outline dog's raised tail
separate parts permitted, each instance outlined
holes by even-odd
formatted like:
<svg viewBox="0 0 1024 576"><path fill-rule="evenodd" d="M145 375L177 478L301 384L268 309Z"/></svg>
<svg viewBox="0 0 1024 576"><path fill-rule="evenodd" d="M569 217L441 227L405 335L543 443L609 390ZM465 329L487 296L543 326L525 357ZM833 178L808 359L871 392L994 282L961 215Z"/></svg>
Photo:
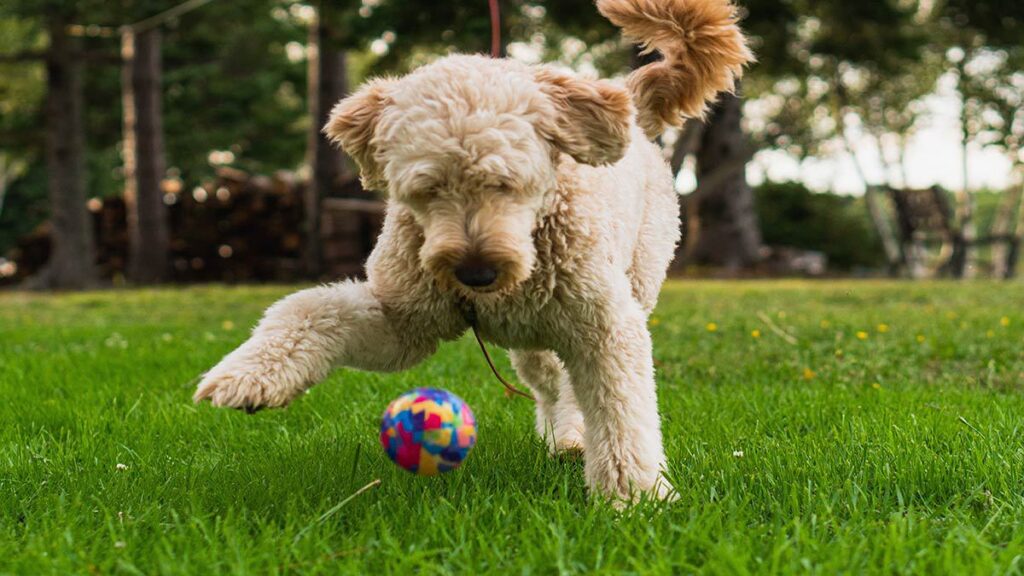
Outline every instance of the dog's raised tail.
<svg viewBox="0 0 1024 576"><path fill-rule="evenodd" d="M599 12L622 29L625 37L642 45L646 51L658 50L664 59L638 68L631 73L627 81L638 111L638 123L652 139L662 133L666 125L679 126L684 118L702 117L719 92L734 90L745 64L752 62L754 58L739 27L736 7L727 0L596 0Z"/></svg>

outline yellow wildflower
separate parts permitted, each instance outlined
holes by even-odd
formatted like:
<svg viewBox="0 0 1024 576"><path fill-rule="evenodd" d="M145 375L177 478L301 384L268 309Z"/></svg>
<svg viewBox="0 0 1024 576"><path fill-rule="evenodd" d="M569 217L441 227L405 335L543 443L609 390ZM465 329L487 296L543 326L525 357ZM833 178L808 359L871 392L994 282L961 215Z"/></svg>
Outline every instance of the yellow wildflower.
<svg viewBox="0 0 1024 576"><path fill-rule="evenodd" d="M717 324L713 322L709 322L706 326L707 331L711 332L715 332L719 329Z"/></svg>
<svg viewBox="0 0 1024 576"><path fill-rule="evenodd" d="M1004 316L1000 320L1000 325L1004 327L1008 327L1009 326L1011 322L1009 318Z"/></svg>
<svg viewBox="0 0 1024 576"><path fill-rule="evenodd" d="M864 340L868 339L869 336L867 332L863 331L859 331L856 333L856 337L860 340Z"/></svg>
<svg viewBox="0 0 1024 576"><path fill-rule="evenodd" d="M761 331L756 329L751 332L751 336L756 339L761 338Z"/></svg>
<svg viewBox="0 0 1024 576"><path fill-rule="evenodd" d="M889 326L886 324L882 323L877 326L877 331L880 333L887 333L889 330Z"/></svg>
<svg viewBox="0 0 1024 576"><path fill-rule="evenodd" d="M917 335L916 339L918 343L923 343L926 341L926 337L922 334L918 334L920 335Z"/></svg>
<svg viewBox="0 0 1024 576"><path fill-rule="evenodd" d="M815 378L816 374L813 370L809 368L805 368L803 372L803 378L806 380L811 380Z"/></svg>
<svg viewBox="0 0 1024 576"><path fill-rule="evenodd" d="M660 319L657 317L651 317L649 320L649 325L653 327L658 326L660 323Z"/></svg>

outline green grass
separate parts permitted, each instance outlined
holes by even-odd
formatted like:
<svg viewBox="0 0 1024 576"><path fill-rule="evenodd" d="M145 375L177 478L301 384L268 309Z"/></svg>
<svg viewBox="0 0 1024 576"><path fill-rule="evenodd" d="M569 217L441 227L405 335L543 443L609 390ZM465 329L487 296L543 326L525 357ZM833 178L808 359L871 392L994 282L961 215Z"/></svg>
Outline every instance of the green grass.
<svg viewBox="0 0 1024 576"><path fill-rule="evenodd" d="M1024 548L1024 300L1019 286L1002 284L788 283L700 283L671 283L652 324L667 452L680 499L672 505L646 505L621 513L586 498L580 462L550 460L532 432L532 405L504 396L469 339L444 346L439 354L413 371L390 376L342 370L287 409L250 415L190 403L193 379L242 340L265 306L290 290L280 287L131 291L52 296L0 293L0 573L448 573L839 573L1002 574L1022 571ZM378 417L391 398L419 384L450 388L471 403L479 421L479 443L463 468L439 478L416 478L391 465L377 444ZM798 340L792 345L774 332L764 318ZM379 477L382 484L338 505Z"/></svg>

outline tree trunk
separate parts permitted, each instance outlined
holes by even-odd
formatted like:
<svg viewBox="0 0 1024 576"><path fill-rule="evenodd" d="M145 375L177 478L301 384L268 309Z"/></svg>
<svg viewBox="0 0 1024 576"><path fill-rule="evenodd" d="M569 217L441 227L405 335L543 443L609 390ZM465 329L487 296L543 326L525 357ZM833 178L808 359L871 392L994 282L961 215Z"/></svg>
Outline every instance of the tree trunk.
<svg viewBox="0 0 1024 576"><path fill-rule="evenodd" d="M889 267L889 273L894 276L898 273L902 259L902 254L899 241L896 236L890 219L878 197L879 188L869 181L856 148L847 133L845 127L841 125L840 132L842 136L842 141L847 152L850 156L856 172L864 184L865 190L864 194L865 202L872 225L881 240L883 248ZM912 263L907 264L912 268L916 265Z"/></svg>
<svg viewBox="0 0 1024 576"><path fill-rule="evenodd" d="M891 223L891 219L879 199L879 189L865 180L865 188L864 197L869 217L876 232L879 236L889 267L889 274L895 276L899 273L900 264L903 259L900 243L897 239ZM915 260L907 263L911 277L922 278L926 273L922 262ZM859 164L855 158L855 163Z"/></svg>
<svg viewBox="0 0 1024 576"><path fill-rule="evenodd" d="M974 220L974 197L968 186L968 172L969 134L965 127L962 132L962 149L963 159L962 163L963 179L962 188L955 193L956 205L956 222L965 242L962 266L954 270L954 275L963 278L974 278L976 267L976 255L972 242L976 235L976 226Z"/></svg>
<svg viewBox="0 0 1024 576"><path fill-rule="evenodd" d="M311 24L309 38L308 83L308 99L312 122L308 138L307 159L311 169L310 181L305 192L305 240L304 263L308 275L318 277L322 270L322 252L320 243L321 203L341 181L346 172L343 155L333 148L321 130L328 120L331 109L347 92L346 51L337 47L337 40L334 36L327 2L320 2L316 20Z"/></svg>
<svg viewBox="0 0 1024 576"><path fill-rule="evenodd" d="M49 261L45 269L29 283L40 288L81 289L95 285L98 279L92 220L86 206L85 161L85 144L83 110L82 68L77 40L66 34L66 22L60 17L53 17L49 24L51 46L47 63L46 132L46 152L49 202L51 207L52 241Z"/></svg>
<svg viewBox="0 0 1024 576"><path fill-rule="evenodd" d="M976 255L972 245L976 235L976 225L974 221L974 198L969 187L969 147L974 135L970 127L970 121L969 100L964 87L966 81L966 64L969 59L969 55L965 55L957 64L959 88L961 99L960 121L961 125L962 173L962 188L955 193L957 225L963 237L965 245L963 257L963 264L958 270L954 269L954 275L964 278L973 278L976 267Z"/></svg>
<svg viewBox="0 0 1024 576"><path fill-rule="evenodd" d="M164 203L161 184L165 171L165 159L161 107L161 35L158 27L137 33L127 31L122 34L122 51L123 63L122 78L123 100L125 196L130 247L129 251L128 278L138 284L158 283L166 280L169 269L169 233L168 212Z"/></svg>
<svg viewBox="0 0 1024 576"><path fill-rule="evenodd" d="M695 119L688 119L680 129L679 134L672 151L669 162L673 177L677 177L683 166L687 157L696 153L699 149L703 133L704 127L703 123Z"/></svg>
<svg viewBox="0 0 1024 576"><path fill-rule="evenodd" d="M696 193L680 199L681 211L680 234L681 242L676 248L675 254L670 268L674 270L683 268L688 261L688 255L693 253L697 235L689 231L697 229L699 221L696 212L697 200ZM703 122L695 119L689 119L684 124L678 136L669 159L670 168L675 182L683 168L686 158L697 153L699 149L704 128Z"/></svg>
<svg viewBox="0 0 1024 576"><path fill-rule="evenodd" d="M719 266L733 272L755 265L760 259L762 237L754 203L754 194L746 180L745 165L750 156L748 145L741 129L742 99L736 95L724 95L713 111L703 132L697 159L697 177L698 187L696 203L688 203L687 209L697 209L698 229L692 230L697 236L690 259L698 263ZM729 167L728 173L723 175L718 169ZM705 188L702 181L711 185Z"/></svg>
<svg viewBox="0 0 1024 576"><path fill-rule="evenodd" d="M4 155L0 153L0 216L2 216L6 195L7 186L11 178L10 173L12 172L8 158Z"/></svg>

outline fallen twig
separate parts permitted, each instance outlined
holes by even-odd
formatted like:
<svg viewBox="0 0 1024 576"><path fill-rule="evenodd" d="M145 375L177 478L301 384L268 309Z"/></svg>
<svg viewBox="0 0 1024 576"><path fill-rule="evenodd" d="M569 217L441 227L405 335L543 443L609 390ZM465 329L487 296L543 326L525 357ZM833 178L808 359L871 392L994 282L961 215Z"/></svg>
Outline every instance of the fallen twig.
<svg viewBox="0 0 1024 576"><path fill-rule="evenodd" d="M324 513L315 521L309 524L298 533L293 540L293 545L299 541L306 532L325 521L329 517L336 513L347 504L354 499L365 492L380 485L381 479L375 479L352 494Z"/></svg>
<svg viewBox="0 0 1024 576"><path fill-rule="evenodd" d="M798 339L786 332L772 321L770 317L762 311L757 312L758 318L764 322L768 327L769 329L786 342L791 345L798 345Z"/></svg>

